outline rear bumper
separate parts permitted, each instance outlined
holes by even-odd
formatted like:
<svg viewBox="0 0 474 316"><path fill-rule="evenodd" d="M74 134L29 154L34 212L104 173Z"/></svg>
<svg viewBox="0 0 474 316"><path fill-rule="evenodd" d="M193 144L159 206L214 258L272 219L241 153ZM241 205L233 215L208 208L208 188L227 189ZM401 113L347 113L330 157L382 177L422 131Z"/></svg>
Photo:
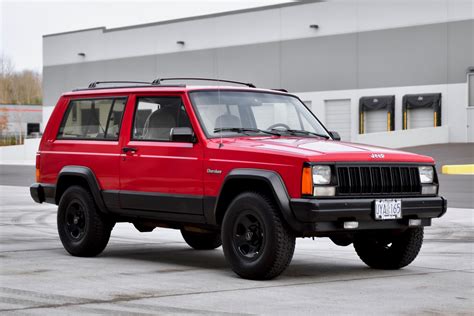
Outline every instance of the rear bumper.
<svg viewBox="0 0 474 316"><path fill-rule="evenodd" d="M55 193L56 189L55 185L52 185L35 183L30 186L30 194L32 198L35 202L40 203L46 202L49 203L56 204L55 197Z"/></svg>
<svg viewBox="0 0 474 316"><path fill-rule="evenodd" d="M440 217L447 211L447 200L442 197L436 197L419 197L401 198L402 202L402 219L382 221L374 220L374 204L375 198L333 199L292 199L290 203L294 215L297 221L301 223L304 228L304 233L317 232L327 232L350 231L343 227L345 221L358 221L358 228L352 230L385 229L402 229L408 227L410 219L421 219L421 226L430 226L432 218Z"/></svg>

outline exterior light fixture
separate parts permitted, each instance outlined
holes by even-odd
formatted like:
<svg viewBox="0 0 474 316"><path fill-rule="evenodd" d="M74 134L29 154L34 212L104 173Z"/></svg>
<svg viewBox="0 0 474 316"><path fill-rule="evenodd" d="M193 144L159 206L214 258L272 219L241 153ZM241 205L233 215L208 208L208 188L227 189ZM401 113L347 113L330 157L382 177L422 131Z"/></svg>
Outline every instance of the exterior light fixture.
<svg viewBox="0 0 474 316"><path fill-rule="evenodd" d="M81 57L85 57L87 55L83 52L79 52L77 55Z"/></svg>
<svg viewBox="0 0 474 316"><path fill-rule="evenodd" d="M176 42L179 46L180 45L184 46L185 44L185 42L183 41L178 41Z"/></svg>
<svg viewBox="0 0 474 316"><path fill-rule="evenodd" d="M319 27L319 25L315 24L311 24L309 27L313 29L318 29Z"/></svg>

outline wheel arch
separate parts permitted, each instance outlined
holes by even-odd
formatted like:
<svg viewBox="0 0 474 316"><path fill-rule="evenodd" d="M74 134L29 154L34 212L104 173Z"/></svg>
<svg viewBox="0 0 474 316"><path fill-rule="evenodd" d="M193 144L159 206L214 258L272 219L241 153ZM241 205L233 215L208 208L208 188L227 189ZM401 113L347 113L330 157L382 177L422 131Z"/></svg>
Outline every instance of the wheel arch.
<svg viewBox="0 0 474 316"><path fill-rule="evenodd" d="M216 224L220 226L228 207L234 198L239 194L246 191L258 191L269 195L275 202L282 216L292 229L297 230L299 226L292 212L290 205L290 198L285 185L280 175L274 171L255 169L239 168L231 171L225 178L221 187L214 209L214 219Z"/></svg>
<svg viewBox="0 0 474 316"><path fill-rule="evenodd" d="M69 187L73 185L79 185L84 187L90 191L93 197L94 201L101 212L107 212L107 209L103 201L100 191L100 187L96 177L94 173L90 168L82 166L66 166L61 169L58 175L57 180L55 196L55 201L58 205L62 195L67 189Z"/></svg>

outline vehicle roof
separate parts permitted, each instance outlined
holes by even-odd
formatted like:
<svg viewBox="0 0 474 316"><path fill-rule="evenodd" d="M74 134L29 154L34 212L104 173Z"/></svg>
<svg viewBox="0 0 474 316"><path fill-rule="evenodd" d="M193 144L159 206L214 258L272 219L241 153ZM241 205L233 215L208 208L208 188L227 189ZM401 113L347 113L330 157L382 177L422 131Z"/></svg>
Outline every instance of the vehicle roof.
<svg viewBox="0 0 474 316"><path fill-rule="evenodd" d="M96 88L88 89L89 88L74 90L69 92L63 93L63 96L76 96L105 95L115 94L138 93L169 92L182 93L200 90L227 90L238 91L259 92L263 92L287 95L293 95L286 92L270 89L255 88L236 86L212 85L214 86L190 85L162 85L148 86L142 85L144 86L129 86Z"/></svg>

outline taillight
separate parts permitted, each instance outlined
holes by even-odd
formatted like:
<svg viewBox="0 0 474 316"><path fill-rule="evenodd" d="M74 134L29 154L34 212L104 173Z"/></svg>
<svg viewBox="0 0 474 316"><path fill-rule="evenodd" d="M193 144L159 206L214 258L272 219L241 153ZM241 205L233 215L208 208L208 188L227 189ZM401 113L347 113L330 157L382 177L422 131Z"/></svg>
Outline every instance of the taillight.
<svg viewBox="0 0 474 316"><path fill-rule="evenodd" d="M36 182L40 182L40 154L36 154L36 160L35 164L36 168L36 175L35 173Z"/></svg>

